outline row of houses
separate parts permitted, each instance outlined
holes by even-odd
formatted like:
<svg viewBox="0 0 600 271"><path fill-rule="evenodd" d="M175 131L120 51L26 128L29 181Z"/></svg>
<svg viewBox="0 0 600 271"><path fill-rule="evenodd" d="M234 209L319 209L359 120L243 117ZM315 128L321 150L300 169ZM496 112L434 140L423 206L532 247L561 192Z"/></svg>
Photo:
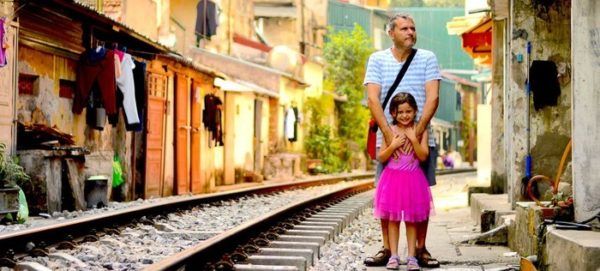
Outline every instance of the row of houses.
<svg viewBox="0 0 600 271"><path fill-rule="evenodd" d="M279 0L165 1L113 1L35 0L23 2L4 2L0 10L7 19L8 66L0 68L0 92L3 97L0 112L1 136L32 178L23 188L29 196L33 211L59 211L63 209L84 208L81 198L86 178L99 175L106 176L110 187L115 166L121 167L124 183L112 190L113 198L127 200L186 194L208 193L268 180L287 180L305 174L304 140L307 117L302 114L307 97L332 96L338 103L345 100L334 90L324 89L323 48L327 31L353 28L356 22L368 32L376 49L388 48L391 44L385 33L387 1ZM135 65L134 74L141 72L142 83L135 81L135 104L140 121L137 127L131 125L130 115L123 113L105 123L94 122L98 111L87 99L80 112L74 108L79 77L87 75L81 68L84 56L100 48L132 55ZM452 102L442 106L434 122L443 150L460 141L461 97L459 86L468 84L445 72L446 89L442 90ZM93 93L94 89L103 89L100 79L97 87L92 84L92 96L97 100L106 100L103 92ZM336 110L332 108L328 121L334 125ZM457 68L451 64L441 64L449 68ZM111 112L105 105L101 111Z"/></svg>
<svg viewBox="0 0 600 271"><path fill-rule="evenodd" d="M323 94L323 66L321 54L326 26L326 9L317 14L320 5L327 6L328 1L256 1L252 6L246 1L100 1L51 0L46 1L3 2L0 10L6 19L6 41L8 65L0 68L2 140L18 158L33 181L21 185L30 199L30 208L35 212L85 208L82 198L86 179L99 175L107 177L110 187L115 166L121 167L124 183L112 190L113 197L126 200L212 192L238 184L287 179L304 174L301 169L304 136L302 109L306 97ZM86 62L94 50L130 54L135 64L134 74L141 69L142 82L135 81L135 104L140 120L136 129L125 109L115 117L105 95L107 63L92 67ZM99 75L90 87L91 98L78 105L79 78ZM214 6L212 17L201 11L202 5ZM291 33L282 43L276 40L284 33ZM206 25L201 32L197 28L200 19ZM108 124L100 111L109 115ZM123 98L124 108L132 105ZM95 69L93 75L84 67ZM100 100L103 106L93 105ZM266 39L257 43L257 37Z"/></svg>

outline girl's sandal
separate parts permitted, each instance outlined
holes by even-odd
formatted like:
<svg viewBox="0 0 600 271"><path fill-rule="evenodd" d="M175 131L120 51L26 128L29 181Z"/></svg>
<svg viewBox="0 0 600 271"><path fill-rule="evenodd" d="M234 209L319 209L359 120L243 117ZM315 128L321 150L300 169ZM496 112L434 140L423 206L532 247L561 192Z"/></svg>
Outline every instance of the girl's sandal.
<svg viewBox="0 0 600 271"><path fill-rule="evenodd" d="M391 256L388 261L387 266L386 264L386 269L393 270L399 270L400 260L398 256Z"/></svg>
<svg viewBox="0 0 600 271"><path fill-rule="evenodd" d="M414 257L410 256L412 257L407 257L407 270L410 271L417 271L421 270L419 264L418 265L418 260Z"/></svg>
<svg viewBox="0 0 600 271"><path fill-rule="evenodd" d="M417 249L416 257L418 261L418 262L421 266L431 268L435 268L440 267L440 264L438 260L432 257L430 253L425 249L427 248L420 248L422 249Z"/></svg>

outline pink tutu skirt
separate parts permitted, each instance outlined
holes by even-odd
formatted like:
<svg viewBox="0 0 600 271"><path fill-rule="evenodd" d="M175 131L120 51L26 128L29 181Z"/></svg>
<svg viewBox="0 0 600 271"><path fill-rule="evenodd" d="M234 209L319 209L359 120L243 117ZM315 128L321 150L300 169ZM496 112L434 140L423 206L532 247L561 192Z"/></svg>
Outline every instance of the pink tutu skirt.
<svg viewBox="0 0 600 271"><path fill-rule="evenodd" d="M381 174L377 187L374 199L374 217L394 221L419 222L427 220L433 213L433 204L431 192L428 182L420 167L416 166L397 165L396 161L390 161Z"/></svg>

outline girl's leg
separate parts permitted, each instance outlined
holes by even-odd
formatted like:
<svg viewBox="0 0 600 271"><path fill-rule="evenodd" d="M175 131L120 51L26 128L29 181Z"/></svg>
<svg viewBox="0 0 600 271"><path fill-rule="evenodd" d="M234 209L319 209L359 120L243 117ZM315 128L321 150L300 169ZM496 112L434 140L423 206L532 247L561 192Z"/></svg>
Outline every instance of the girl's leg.
<svg viewBox="0 0 600 271"><path fill-rule="evenodd" d="M389 220L385 219L381 219L381 223L382 237L383 245L384 249L390 249L389 240L388 227L389 229Z"/></svg>
<svg viewBox="0 0 600 271"><path fill-rule="evenodd" d="M400 229L399 227L400 223L399 221L388 221L388 240L390 248L391 254L393 256L398 256L398 248Z"/></svg>
<svg viewBox="0 0 600 271"><path fill-rule="evenodd" d="M416 243L417 239L416 232L416 223L409 222L405 222L406 228L407 242L408 252L408 256L412 257L416 256Z"/></svg>

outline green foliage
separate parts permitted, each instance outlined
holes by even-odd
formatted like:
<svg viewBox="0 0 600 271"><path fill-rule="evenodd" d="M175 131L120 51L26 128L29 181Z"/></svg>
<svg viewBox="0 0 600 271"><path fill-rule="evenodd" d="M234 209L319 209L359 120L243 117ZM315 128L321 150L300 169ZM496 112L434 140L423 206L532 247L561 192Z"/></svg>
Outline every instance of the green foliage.
<svg viewBox="0 0 600 271"><path fill-rule="evenodd" d="M16 160L6 154L6 146L4 143L0 143L0 185L5 187L8 186L14 186L30 179L28 175L24 171L24 169L20 166Z"/></svg>
<svg viewBox="0 0 600 271"><path fill-rule="evenodd" d="M369 112L361 103L364 97L364 88L362 84L367 61L369 56L373 51L372 42L364 30L357 23L352 31L339 31L329 35L329 41L324 48L324 57L327 61L325 85L327 89L332 89L338 94L347 97L347 101L338 105L338 134L342 143L342 158L346 161L352 156L352 152L359 152L365 149L366 145L366 134Z"/></svg>
<svg viewBox="0 0 600 271"><path fill-rule="evenodd" d="M325 96L317 98L308 98L305 103L305 111L308 115L308 133L304 143L308 157L312 159L321 159L323 163L322 173L338 172L344 169L344 166L340 157L341 146L339 140L334 137L331 126L325 124L325 118L328 114L326 110L327 106L327 101Z"/></svg>
<svg viewBox="0 0 600 271"><path fill-rule="evenodd" d="M392 8L395 7L464 7L464 0L392 0L390 4Z"/></svg>

